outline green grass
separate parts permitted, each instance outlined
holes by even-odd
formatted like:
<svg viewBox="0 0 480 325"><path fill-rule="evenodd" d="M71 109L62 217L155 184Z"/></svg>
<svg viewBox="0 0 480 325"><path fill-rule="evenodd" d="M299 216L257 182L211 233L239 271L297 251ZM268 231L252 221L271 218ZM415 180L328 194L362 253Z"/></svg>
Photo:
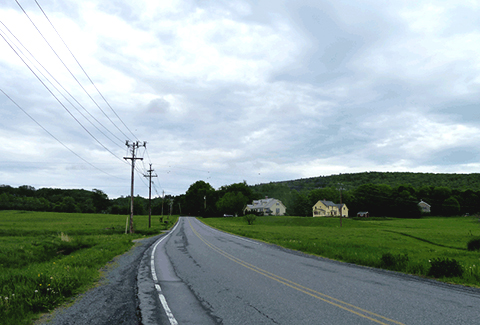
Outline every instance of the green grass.
<svg viewBox="0 0 480 325"><path fill-rule="evenodd" d="M0 211L0 324L29 324L41 313L48 312L78 293L82 292L91 287L100 276L99 270L116 256L124 253L133 246L132 239L140 238L149 235L155 235L172 226L179 217L162 218L152 215L152 227L148 229L148 216L134 216L136 234L124 235L127 216L99 214L75 214L46 212Z"/></svg>
<svg viewBox="0 0 480 325"><path fill-rule="evenodd" d="M225 231L279 245L284 247L341 261L379 268L385 268L426 277L431 267L431 261L435 259L454 259L460 263L464 271L461 277L444 277L439 280L443 281L472 286L480 286L480 251L467 251L467 244L470 239L480 236L480 223L478 218L469 217L408 219L366 219L360 220L344 219L342 228L337 218L272 217L258 217L254 225L249 225L241 218L207 218L201 220L212 226ZM398 263L386 264L390 253Z"/></svg>

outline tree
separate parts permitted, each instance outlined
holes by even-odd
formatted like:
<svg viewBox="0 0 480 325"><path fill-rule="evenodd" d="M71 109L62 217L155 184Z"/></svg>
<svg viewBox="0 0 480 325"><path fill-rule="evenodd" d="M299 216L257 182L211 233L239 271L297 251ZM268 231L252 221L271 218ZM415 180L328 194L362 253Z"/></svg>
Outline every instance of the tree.
<svg viewBox="0 0 480 325"><path fill-rule="evenodd" d="M329 188L315 189L310 191L308 195L308 203L309 207L313 207L319 200L324 200L331 201L335 203L339 203L340 199L340 193L338 189L331 187L327 187Z"/></svg>
<svg viewBox="0 0 480 325"><path fill-rule="evenodd" d="M252 189L252 188L247 185L246 181L245 181L241 183L236 183L229 185L222 186L218 191L220 195L219 196L219 197L223 197L226 193L230 192L237 193L241 193L250 200L254 200L254 193Z"/></svg>
<svg viewBox="0 0 480 325"><path fill-rule="evenodd" d="M145 215L147 214L145 204L146 206L146 199L143 198L137 195L138 196L134 197L134 215Z"/></svg>
<svg viewBox="0 0 480 325"><path fill-rule="evenodd" d="M19 186L17 190L17 194L20 196L29 197L33 197L35 194L35 188L31 186L27 185L21 185L23 186Z"/></svg>
<svg viewBox="0 0 480 325"><path fill-rule="evenodd" d="M451 196L444 201L442 205L442 210L443 214L447 216L451 216L458 215L460 212L460 205L458 201L455 197Z"/></svg>
<svg viewBox="0 0 480 325"><path fill-rule="evenodd" d="M93 189L92 191L92 195L93 205L97 213L103 212L109 207L110 203L108 196L102 191L98 189Z"/></svg>
<svg viewBox="0 0 480 325"><path fill-rule="evenodd" d="M312 216L312 209L310 205L308 200L307 195L297 192L299 191L294 190L293 192L292 190L292 204L288 207L287 208L287 212L289 215L296 216Z"/></svg>
<svg viewBox="0 0 480 325"><path fill-rule="evenodd" d="M217 201L216 206L220 213L235 215L239 215L243 213L243 209L249 200L243 193L239 192L227 192L221 199Z"/></svg>
<svg viewBox="0 0 480 325"><path fill-rule="evenodd" d="M369 211L370 215L379 217L383 216L387 216L391 213L391 209L394 204L394 200L392 200L392 189L389 185L381 184L366 184L358 187L354 192L354 200L352 206L354 207L354 211Z"/></svg>
<svg viewBox="0 0 480 325"><path fill-rule="evenodd" d="M390 216L401 218L421 218L421 210L418 205L418 201L414 196L410 195L410 192L404 189L395 199L392 207Z"/></svg>
<svg viewBox="0 0 480 325"><path fill-rule="evenodd" d="M191 215L205 216L207 211L211 212L215 210L216 197L214 188L210 184L203 181L197 181L189 187L185 195L185 212Z"/></svg>
<svg viewBox="0 0 480 325"><path fill-rule="evenodd" d="M68 196L65 196L60 204L56 206L56 211L63 212L73 213L74 212L80 212L80 210L75 201L72 197Z"/></svg>

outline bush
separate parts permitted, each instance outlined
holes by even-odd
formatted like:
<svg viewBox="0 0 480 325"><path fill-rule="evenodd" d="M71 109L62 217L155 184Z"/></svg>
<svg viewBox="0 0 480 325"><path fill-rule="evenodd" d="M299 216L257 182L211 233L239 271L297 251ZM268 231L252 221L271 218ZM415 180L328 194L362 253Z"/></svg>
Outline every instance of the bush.
<svg viewBox="0 0 480 325"><path fill-rule="evenodd" d="M248 224L248 225L252 225L255 221L256 219L256 215L252 214L248 214L244 216L244 218Z"/></svg>
<svg viewBox="0 0 480 325"><path fill-rule="evenodd" d="M463 274L463 267L459 263L459 262L454 259L443 258L443 259L439 258L437 259L433 259L430 261L431 265L428 275L436 278L447 277L461 277Z"/></svg>
<svg viewBox="0 0 480 325"><path fill-rule="evenodd" d="M470 240L467 245L467 250L469 251L473 251L480 250L480 238L475 238Z"/></svg>
<svg viewBox="0 0 480 325"><path fill-rule="evenodd" d="M381 263L382 267L387 269L400 271L405 269L409 260L408 255L406 254L401 255L401 254L394 255L390 253L386 253L382 255L381 259Z"/></svg>

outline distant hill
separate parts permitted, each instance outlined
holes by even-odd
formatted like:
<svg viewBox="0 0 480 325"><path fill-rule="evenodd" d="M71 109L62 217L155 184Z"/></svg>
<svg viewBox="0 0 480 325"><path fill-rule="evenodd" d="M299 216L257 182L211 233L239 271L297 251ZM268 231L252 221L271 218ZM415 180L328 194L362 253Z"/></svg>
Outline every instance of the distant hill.
<svg viewBox="0 0 480 325"><path fill-rule="evenodd" d="M341 183L344 189L352 189L364 184L372 183L373 184L386 184L394 187L409 184L415 188L419 188L423 186L433 186L437 187L442 186L448 187L453 190L465 190L470 189L476 191L480 191L480 173L464 174L430 173L396 172L365 172L361 173L356 173L322 176L300 179L276 182L272 184L285 185L290 188L298 191L309 190L328 187L339 187Z"/></svg>

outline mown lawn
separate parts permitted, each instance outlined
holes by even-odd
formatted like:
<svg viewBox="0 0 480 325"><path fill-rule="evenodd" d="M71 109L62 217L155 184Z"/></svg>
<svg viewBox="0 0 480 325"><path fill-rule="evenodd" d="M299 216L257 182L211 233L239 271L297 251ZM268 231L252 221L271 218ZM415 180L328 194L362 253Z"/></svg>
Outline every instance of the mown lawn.
<svg viewBox="0 0 480 325"><path fill-rule="evenodd" d="M422 276L428 276L431 266L439 261L455 260L462 267L463 275L441 277L439 280L460 284L480 287L480 251L467 251L467 242L474 238L480 238L480 223L478 218L470 217L452 217L448 218L436 217L417 219L344 219L342 228L338 218L272 217L257 217L254 224L249 226L243 218L206 218L201 220L212 226L225 231L279 245L287 248L338 260L372 267L389 269Z"/></svg>
<svg viewBox="0 0 480 325"><path fill-rule="evenodd" d="M38 314L50 311L76 294L90 288L100 275L99 270L116 256L124 253L133 246L132 240L149 235L155 235L172 226L178 217L162 218L152 215L152 227L148 229L148 216L134 216L136 234L125 234L126 216L99 214L78 214L43 212L9 211L0 211L0 324L31 324Z"/></svg>

